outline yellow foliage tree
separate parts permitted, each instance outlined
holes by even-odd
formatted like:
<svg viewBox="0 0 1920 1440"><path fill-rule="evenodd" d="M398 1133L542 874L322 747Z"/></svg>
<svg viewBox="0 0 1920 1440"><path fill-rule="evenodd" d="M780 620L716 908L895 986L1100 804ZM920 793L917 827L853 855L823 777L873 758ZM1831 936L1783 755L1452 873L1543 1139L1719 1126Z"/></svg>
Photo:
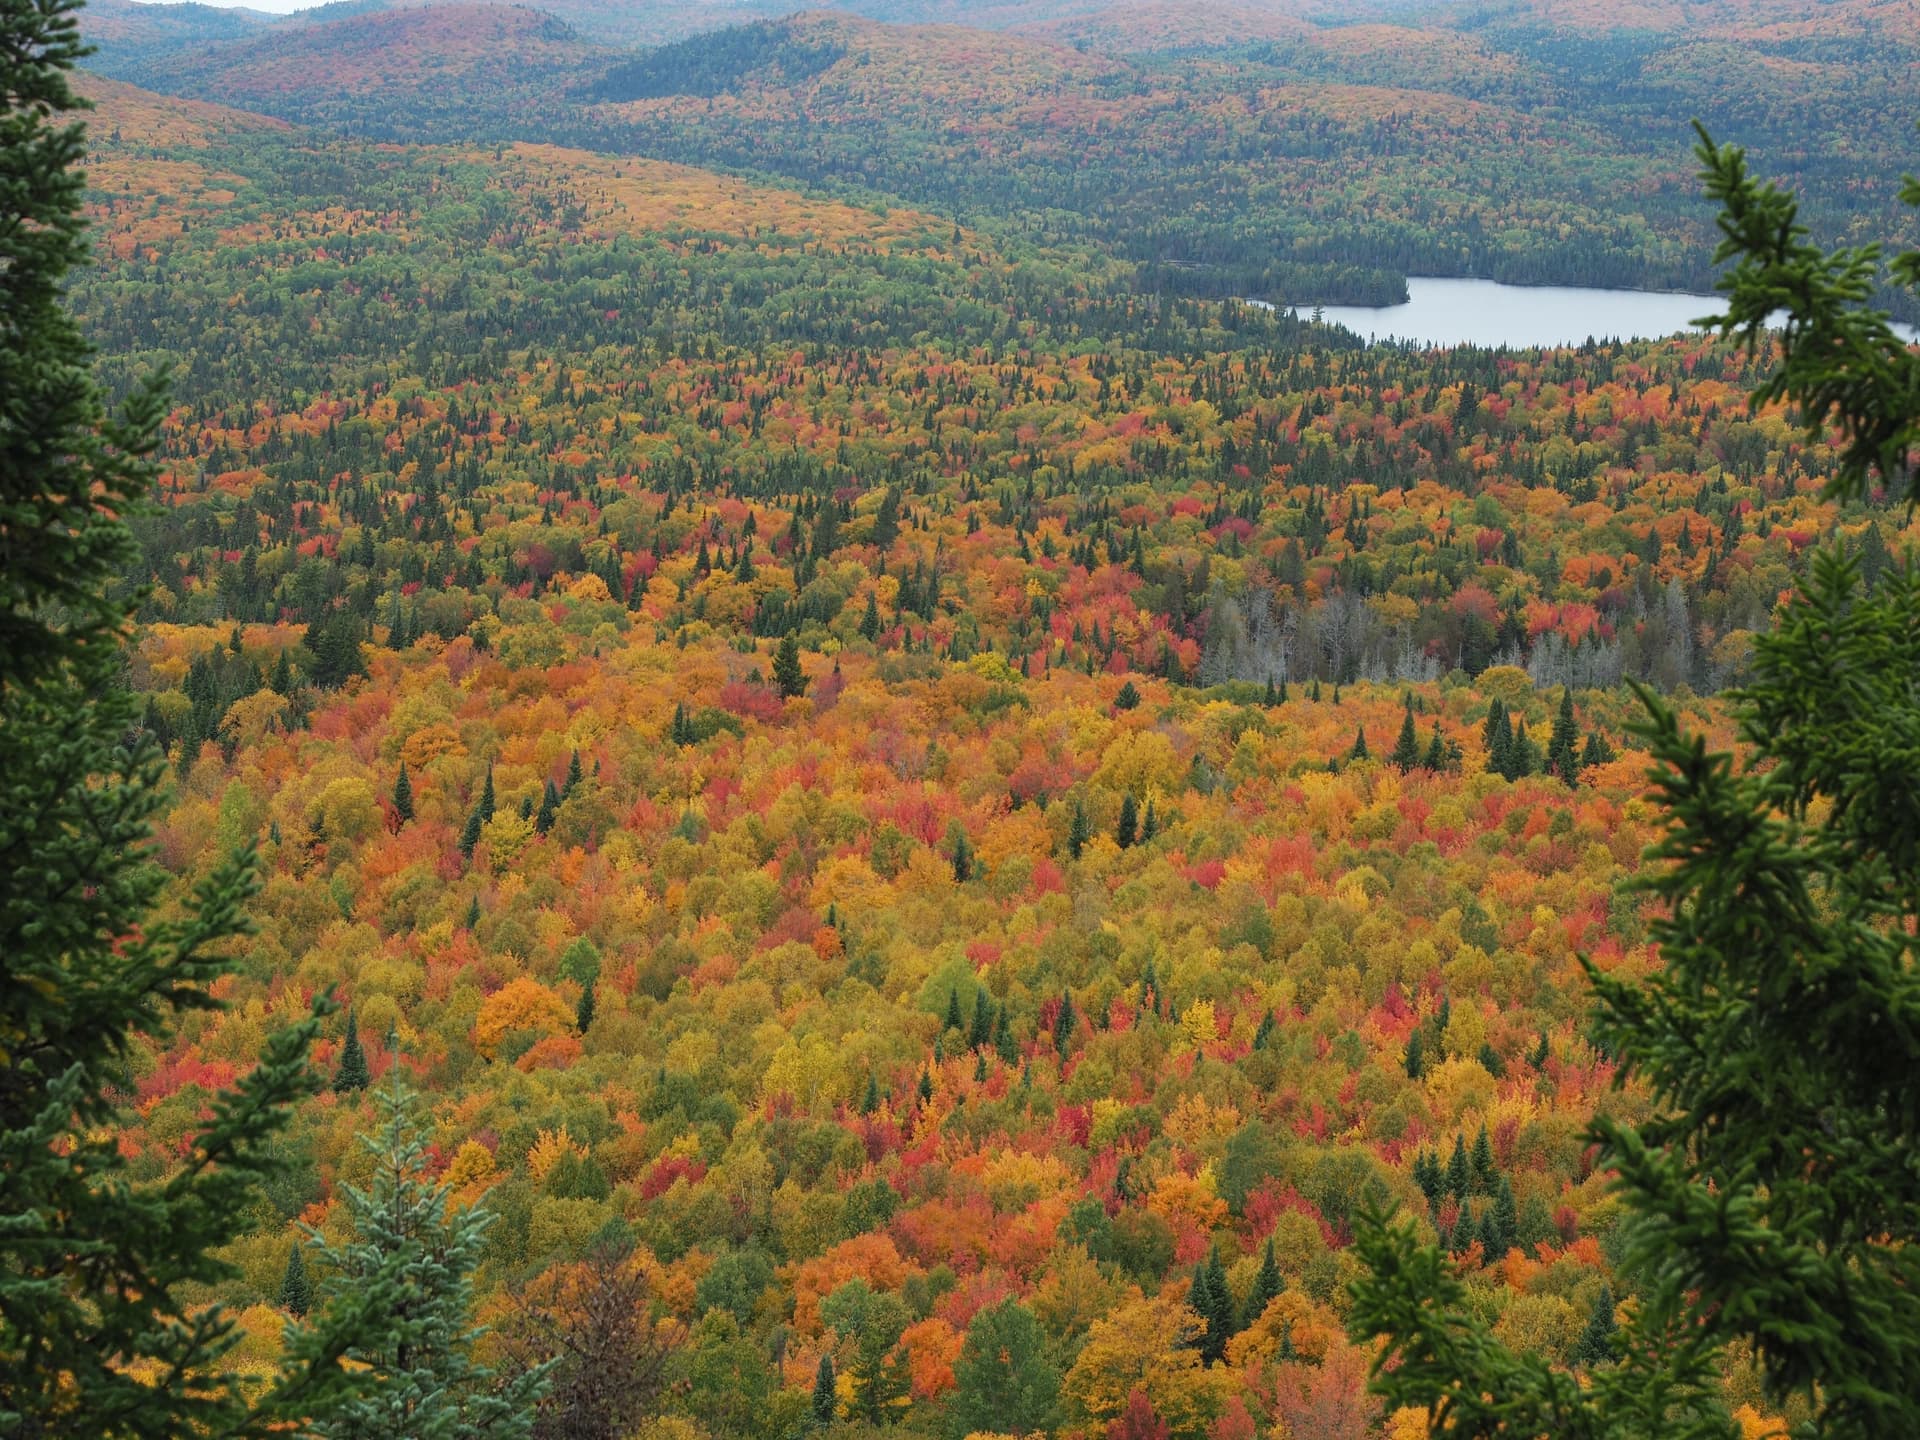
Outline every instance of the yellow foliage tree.
<svg viewBox="0 0 1920 1440"><path fill-rule="evenodd" d="M1205 1367L1192 1343L1202 1327L1200 1317L1182 1301L1170 1296L1141 1297L1136 1295L1090 1327L1085 1345L1063 1384L1069 1402L1083 1418L1103 1428L1123 1412L1133 1391L1141 1389L1175 1436L1199 1436L1218 1412L1226 1383L1225 1371Z"/></svg>

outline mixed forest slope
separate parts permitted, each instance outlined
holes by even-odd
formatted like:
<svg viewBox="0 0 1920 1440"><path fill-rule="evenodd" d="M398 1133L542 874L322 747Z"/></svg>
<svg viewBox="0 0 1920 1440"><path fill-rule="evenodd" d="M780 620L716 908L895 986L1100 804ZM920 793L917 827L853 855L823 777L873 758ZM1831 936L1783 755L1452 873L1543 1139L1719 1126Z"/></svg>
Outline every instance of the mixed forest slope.
<svg viewBox="0 0 1920 1440"><path fill-rule="evenodd" d="M778 1436L806 1412L823 1355L842 1365L837 1414L879 1413L905 1435L956 1434L978 1387L965 1346L1009 1298L1036 1316L1029 1358L1060 1396L1035 1426L1104 1434L1138 1390L1179 1440L1423 1433L1417 1416L1377 1417L1362 1396L1366 1357L1341 1338L1353 1207L1377 1186L1445 1237L1504 1336L1566 1366L1592 1367L1615 1309L1617 1218L1582 1132L1595 1109L1641 1112L1587 1032L1579 953L1624 976L1656 964L1628 878L1654 831L1620 680L1646 679L1724 742L1718 701L1817 537L1838 531L1874 575L1915 532L1905 511L1819 499L1833 453L1743 398L1770 363L1701 338L1526 353L1367 351L1345 333L1225 302L1142 294L1130 264L1089 240L552 143L375 145L99 83L93 164L105 243L74 300L115 387L165 361L177 376L160 509L140 521L149 591L131 674L178 783L156 852L184 889L234 843L262 845L259 932L213 1013L137 1056L127 1150L145 1176L165 1174L210 1093L328 986L349 1004L320 1050L331 1070L354 1029L375 1077L400 1064L430 1099L435 1173L497 1212L481 1280L483 1314L612 1237L636 1242L657 1305L679 1325L673 1434ZM372 1107L350 1086L305 1104L260 1233L237 1247L247 1355L272 1354L296 1222L338 1234ZM926 38L834 18L792 32L852 36L883 75L811 92L819 105L876 106ZM112 188L139 166L202 177L132 208ZM1031 41L966 79L994 97L1034 65ZM825 1300L856 1279L898 1302L861 1318ZM1120 62L1045 48L1062 85ZM1751 1408L1753 1375L1735 1367L1727 1400Z"/></svg>
<svg viewBox="0 0 1920 1440"><path fill-rule="evenodd" d="M552 14L517 5L466 3L389 9L262 29L231 45L181 50L130 71L145 86L355 131L371 128L362 117L403 95L414 124L444 131L492 130L539 111L548 95L569 82L597 53Z"/></svg>
<svg viewBox="0 0 1920 1440"><path fill-rule="evenodd" d="M636 55L541 11L455 4L333 15L159 56L119 42L112 22L99 33L105 70L153 88L267 110L288 120L377 139L549 143L670 160L932 211L971 225L994 219L1096 247L1133 265L1136 290L1220 298L1237 294L1297 303L1397 301L1409 273L1651 288L1705 288L1714 234L1689 172L1687 122L1694 116L1749 146L1759 167L1795 186L1824 239L1900 238L1897 192L1911 116L1920 100L1920 43L1887 6L1852 2L1817 9L1663 6L1600 14L1573 5L1437 6L1403 14L1327 13L1307 7L1039 6L949 17L938 8L889 9L884 20L824 11L710 30Z"/></svg>

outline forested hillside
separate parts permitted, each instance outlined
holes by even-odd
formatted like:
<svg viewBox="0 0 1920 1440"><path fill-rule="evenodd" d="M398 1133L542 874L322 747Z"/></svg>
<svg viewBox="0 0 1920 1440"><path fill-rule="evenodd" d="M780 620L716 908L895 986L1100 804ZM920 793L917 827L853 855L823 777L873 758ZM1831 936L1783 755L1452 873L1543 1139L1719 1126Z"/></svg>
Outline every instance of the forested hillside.
<svg viewBox="0 0 1920 1440"><path fill-rule="evenodd" d="M180 30L110 12L96 32L104 71L146 86L378 140L551 144L689 163L942 215L969 227L994 224L1113 255L1138 293L1380 305L1404 298L1406 275L1481 275L1512 282L1706 289L1715 234L1686 162L1691 117L1743 140L1761 167L1797 188L1820 235L1831 240L1899 239L1911 223L1894 204L1920 89L1916 31L1887 6L1855 0L1815 8L1647 6L1631 11L1549 4L1334 11L1319 6L1067 5L864 7L758 19L727 7L674 10L696 34L635 53L584 12L473 4L321 12L189 47L165 39Z"/></svg>
<svg viewBox="0 0 1920 1440"><path fill-rule="evenodd" d="M1622 1274L1616 1214L1583 1127L1645 1108L1589 1033L1578 954L1625 978L1655 966L1641 901L1619 890L1658 831L1621 681L1647 680L1725 744L1721 702L1817 539L1838 532L1875 579L1914 532L1905 508L1820 500L1836 455L1745 396L1773 362L1703 338L1537 352L1371 350L1326 327L1161 282L1127 205L1164 213L1157 263L1206 244L1184 220L1231 153L1281 186L1260 204L1327 196L1288 264L1412 264L1420 215L1472 229L1446 187L1496 191L1489 165L1540 187L1488 226L1516 266L1600 237L1696 274L1678 151L1649 188L1671 225L1619 229L1545 197L1586 175L1596 206L1625 166L1592 120L1520 104L1544 72L1515 63L1478 97L1411 95L1404 40L1145 71L1115 52L810 17L580 72L573 115L512 136L487 117L532 115L585 42L547 19L503 7L449 29L444 10L389 11L364 51L274 28L209 93L284 107L308 128L96 81L90 203L100 261L72 297L111 388L172 365L160 505L138 520L146 586L129 677L176 786L155 852L182 893L235 845L260 844L259 928L210 1011L136 1056L123 1149L143 1178L166 1176L213 1095L329 987L343 1003L317 1053L332 1086L303 1104L283 1145L295 1163L233 1253L248 1363L276 1356L301 1222L342 1240L375 1114L366 1085L399 1065L428 1100L431 1173L489 1210L478 1315L510 1332L515 1296L578 1277L608 1240L633 1243L664 1358L649 1436L787 1436L810 1422L954 1438L973 1432L1321 1440L1426 1431L1363 1394L1369 1353L1343 1338L1356 1207L1389 1195L1448 1243L1503 1338L1583 1373L1605 1362ZM1067 163L1110 194L1032 208ZM1757 1380L1736 1362L1724 1396L1761 1433ZM1379 245L1348 228L1366 186L1382 201ZM1341 199L1323 186L1357 152L1376 156ZM885 152L856 150L884 112Z"/></svg>

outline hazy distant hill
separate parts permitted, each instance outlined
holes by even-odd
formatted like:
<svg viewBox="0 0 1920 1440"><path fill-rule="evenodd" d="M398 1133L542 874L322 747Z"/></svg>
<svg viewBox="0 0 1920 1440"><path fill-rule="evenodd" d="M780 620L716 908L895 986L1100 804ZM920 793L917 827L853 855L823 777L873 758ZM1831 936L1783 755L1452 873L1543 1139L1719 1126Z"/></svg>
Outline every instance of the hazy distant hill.
<svg viewBox="0 0 1920 1440"><path fill-rule="evenodd" d="M551 111L562 90L603 54L551 13L517 5L457 4L389 9L262 28L228 44L182 49L112 72L158 91L203 98L355 133L395 139L416 138L422 125L440 133L493 133Z"/></svg>
<svg viewBox="0 0 1920 1440"><path fill-rule="evenodd" d="M119 73L189 47L204 47L246 38L277 22L279 17L244 8L226 8L194 3L172 4L137 3L133 0L91 0L82 13L83 33L100 48L88 64L102 73Z"/></svg>

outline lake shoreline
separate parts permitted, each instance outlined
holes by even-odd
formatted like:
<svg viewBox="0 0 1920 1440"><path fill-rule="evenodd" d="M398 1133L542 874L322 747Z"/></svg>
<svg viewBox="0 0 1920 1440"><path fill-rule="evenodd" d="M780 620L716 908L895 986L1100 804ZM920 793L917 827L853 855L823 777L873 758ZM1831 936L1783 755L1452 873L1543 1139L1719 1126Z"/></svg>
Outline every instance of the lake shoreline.
<svg viewBox="0 0 1920 1440"><path fill-rule="evenodd" d="M1515 285L1490 280L1409 276L1407 302L1385 307L1341 306L1304 307L1247 299L1242 302L1303 317L1316 314L1324 324L1336 325L1374 343L1409 344L1425 348L1479 347L1524 349L1654 340L1681 334L1702 334L1698 318L1725 308L1725 296L1682 291L1645 291L1545 285ZM1913 327L1895 323L1894 330L1910 343L1917 339Z"/></svg>

